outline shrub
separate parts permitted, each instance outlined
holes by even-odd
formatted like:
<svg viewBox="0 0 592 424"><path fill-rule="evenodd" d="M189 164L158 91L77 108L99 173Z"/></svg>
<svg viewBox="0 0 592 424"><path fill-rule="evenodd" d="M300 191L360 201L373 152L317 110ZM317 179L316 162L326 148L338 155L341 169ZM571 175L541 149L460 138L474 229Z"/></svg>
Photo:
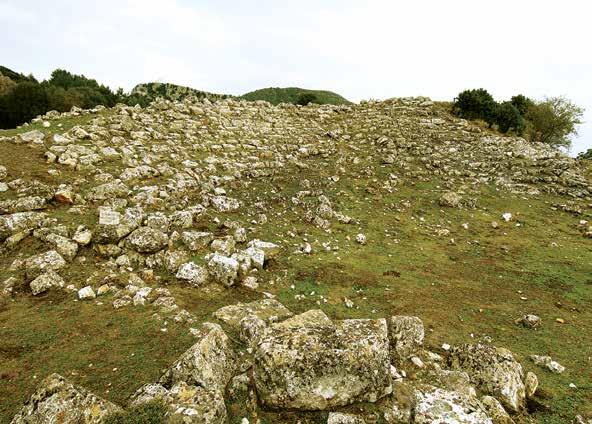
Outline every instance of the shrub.
<svg viewBox="0 0 592 424"><path fill-rule="evenodd" d="M462 92L454 99L453 108L452 110L454 114L462 118L469 119L482 119L490 125L495 121L496 103L492 96L484 89L480 89L466 90Z"/></svg>
<svg viewBox="0 0 592 424"><path fill-rule="evenodd" d="M153 401L132 407L125 411L111 414L104 418L104 424L161 424L165 422L165 417L167 410L166 405L161 401Z"/></svg>
<svg viewBox="0 0 592 424"><path fill-rule="evenodd" d="M520 94L521 95L513 96L510 101L512 105L516 107L520 114L524 117L527 115L528 109L535 103L531 99L525 96Z"/></svg>
<svg viewBox="0 0 592 424"><path fill-rule="evenodd" d="M295 104L304 106L309 104L310 103L318 103L318 99L317 99L316 95L315 95L311 93L303 93L298 96L298 97L295 102Z"/></svg>
<svg viewBox="0 0 592 424"><path fill-rule="evenodd" d="M584 152L582 152L577 155L577 159L583 160L582 159L588 160L592 160L592 148Z"/></svg>
<svg viewBox="0 0 592 424"><path fill-rule="evenodd" d="M0 74L0 96L2 96L8 94L16 85L16 83L11 79L9 77L5 76L1 73Z"/></svg>
<svg viewBox="0 0 592 424"><path fill-rule="evenodd" d="M496 106L495 122L498 126L499 131L506 134L511 129L520 135L524 131L525 122L523 117L518 108L511 102L506 101Z"/></svg>
<svg viewBox="0 0 592 424"><path fill-rule="evenodd" d="M12 128L30 120L38 115L43 114L49 110L50 101L46 89L38 83L30 82L20 82L7 94L0 97L0 128Z"/></svg>
<svg viewBox="0 0 592 424"><path fill-rule="evenodd" d="M576 125L581 124L584 109L576 105L564 97L547 98L543 101L535 103L529 107L527 116L530 137L531 141L539 142L551 145L557 147L569 147L571 144L570 136L577 135Z"/></svg>

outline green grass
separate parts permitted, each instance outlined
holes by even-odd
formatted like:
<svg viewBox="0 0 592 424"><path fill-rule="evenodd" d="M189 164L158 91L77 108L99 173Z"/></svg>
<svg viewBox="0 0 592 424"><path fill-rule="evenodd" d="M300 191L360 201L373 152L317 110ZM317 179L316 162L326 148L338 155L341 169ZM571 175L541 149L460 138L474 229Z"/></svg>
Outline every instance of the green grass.
<svg viewBox="0 0 592 424"><path fill-rule="evenodd" d="M167 409L164 403L157 401L153 401L141 405L132 407L124 412L115 413L105 417L104 422L106 424L158 424L165 423L165 416Z"/></svg>
<svg viewBox="0 0 592 424"><path fill-rule="evenodd" d="M295 87L283 88L274 88L270 87L257 90L247 93L241 96L244 99L251 101L264 100L276 105L280 103L295 103L298 98L301 94L308 93L315 95L319 104L328 104L339 105L352 103L338 94L329 91L304 89Z"/></svg>
<svg viewBox="0 0 592 424"><path fill-rule="evenodd" d="M438 205L446 181L411 181L404 178L392 193L380 187L394 169L374 165L374 158L361 154L360 164L349 164L338 182L328 183L328 177L339 174L336 163L319 158L311 159L309 170L285 169L271 180L253 180L247 189L229 191L247 206L232 214L207 213L197 227L222 235L222 229L213 223L213 218L237 220L249 229L248 237L279 243L285 250L258 275L260 287L257 293L240 287L225 288L215 285L196 289L177 281L170 273L156 270L160 285L170 289L180 306L195 315L199 321L214 320L210 313L225 305L263 298L262 292L271 293L295 313L318 307L334 319L378 317L405 314L420 316L427 329L426 343L430 348L491 338L495 345L509 348L528 371L536 372L541 383L537 400L542 406L532 413L537 422L550 424L570 422L576 413L592 415L592 393L590 367L592 339L592 245L576 228L580 218L589 219L589 207L582 218L550 208L553 203L564 203L566 199L549 195L532 197L510 194L488 185L468 189L464 196L477 198L477 208L450 209ZM0 300L0 422L8 422L43 377L55 371L121 406L140 385L151 382L193 342L185 326L169 323L167 332L161 332L162 324L152 319L153 309L132 307L114 311L109 297L97 299L105 304L73 301L74 295L51 294L36 298L24 293L12 300ZM0 156L12 177L30 176L53 185L80 175L61 166L61 178L48 177L41 148L0 142ZM354 224L332 223L329 233L303 221L304 208L292 206L290 200L301 188L304 177L333 201L334 209L355 218ZM97 267L98 260L90 249L80 249L88 261L84 264L73 262L63 274L66 281L80 286ZM258 411L261 422L326 422L326 414L304 414ZM67 207L52 206L48 215L73 227L81 223L93 226L97 214L79 216L67 212ZM533 365L528 356L533 354L550 355L567 368L558 376ZM529 312L539 315L544 322L536 331L513 324L514 320ZM23 256L41 252L43 247L27 238L18 247ZM261 201L269 223L259 226L249 224L260 211L248 206ZM230 422L241 422L243 401L229 406ZM7 278L13 257L0 257L0 282ZM313 245L313 255L293 254L305 240ZM86 122L84 117L62 120L64 129ZM368 245L360 246L353 240L360 231L368 237ZM514 220L506 224L501 218L503 212L512 212ZM439 227L451 230L449 236L436 236ZM36 127L0 132L10 136ZM193 260L202 264L204 252L197 252ZM362 172L372 164L375 174L368 176ZM353 308L345 306L345 297L353 302ZM491 222L498 221L500 228L492 229ZM331 251L324 250L323 243L331 245Z"/></svg>

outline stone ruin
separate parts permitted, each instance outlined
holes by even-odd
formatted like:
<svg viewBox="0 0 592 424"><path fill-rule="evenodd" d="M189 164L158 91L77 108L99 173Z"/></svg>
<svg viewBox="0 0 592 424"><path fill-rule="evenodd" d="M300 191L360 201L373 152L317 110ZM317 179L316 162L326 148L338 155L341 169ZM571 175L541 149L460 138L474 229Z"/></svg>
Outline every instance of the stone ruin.
<svg viewBox="0 0 592 424"><path fill-rule="evenodd" d="M258 408L274 411L315 411L330 424L383 422L388 423L454 423L497 424L514 422L512 416L526 413L526 401L537 391L538 379L533 373L524 374L522 367L507 349L480 344L469 344L433 351L424 346L424 327L419 317L393 316L389 318L332 320L319 310L312 310L296 315L273 298L227 306L214 313L219 323L204 322L195 334L197 341L155 381L139 387L129 400L129 407L160 399L166 405L166 422L225 424L228 418L226 403L239 399L244 414L257 417ZM101 423L107 415L124 409L72 384L56 373L46 378L13 420L12 424L35 423ZM351 412L351 404L374 404L374 412L365 415ZM239 337L240 343L229 336L223 326Z"/></svg>

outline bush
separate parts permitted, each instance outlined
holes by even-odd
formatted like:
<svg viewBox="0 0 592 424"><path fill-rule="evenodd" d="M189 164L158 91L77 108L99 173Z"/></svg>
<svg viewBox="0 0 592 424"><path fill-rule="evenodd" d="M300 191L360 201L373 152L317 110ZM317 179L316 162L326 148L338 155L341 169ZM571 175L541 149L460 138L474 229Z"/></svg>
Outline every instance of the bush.
<svg viewBox="0 0 592 424"><path fill-rule="evenodd" d="M570 136L577 135L576 125L581 124L584 109L576 105L564 97L547 98L542 102L537 102L530 106L526 115L528 122L530 138L531 141L544 143L557 147L569 147L571 144Z"/></svg>
<svg viewBox="0 0 592 424"><path fill-rule="evenodd" d="M52 72L50 80L39 83L32 77L27 77L0 66L0 128L12 128L29 121L36 116L44 114L51 109L61 112L71 111L72 105L87 109L100 105L111 107L115 105L121 96L115 93L108 87L98 84L96 80L87 78L83 75L76 75L64 70L58 69Z"/></svg>
<svg viewBox="0 0 592 424"><path fill-rule="evenodd" d="M513 96L510 101L512 105L516 107L522 117L525 117L528 111L528 110L534 103L531 99L525 96L520 94L521 95Z"/></svg>
<svg viewBox="0 0 592 424"><path fill-rule="evenodd" d="M490 125L495 121L496 103L492 96L484 89L480 89L466 90L460 93L454 100L452 111L456 115L465 119L482 119Z"/></svg>
<svg viewBox="0 0 592 424"><path fill-rule="evenodd" d="M2 96L8 94L16 85L16 83L11 79L9 77L5 76L1 73L0 74L0 96Z"/></svg>
<svg viewBox="0 0 592 424"><path fill-rule="evenodd" d="M577 159L583 160L582 159L588 160L592 160L592 148L584 152L582 152L577 155Z"/></svg>
<svg viewBox="0 0 592 424"><path fill-rule="evenodd" d="M154 401L132 407L125 411L108 415L104 420L104 424L161 424L165 422L165 417L167 410L166 405L161 401Z"/></svg>
<svg viewBox="0 0 592 424"><path fill-rule="evenodd" d="M25 122L29 121L38 115L46 113L49 109L50 103L46 89L38 83L30 82L21 82L15 86L8 94L0 97L0 128L13 128Z"/></svg>
<svg viewBox="0 0 592 424"><path fill-rule="evenodd" d="M496 106L495 122L498 126L499 131L506 134L511 128L518 135L522 134L525 126L525 122L523 117L518 108L511 102L506 101Z"/></svg>
<svg viewBox="0 0 592 424"><path fill-rule="evenodd" d="M311 93L301 93L296 100L295 104L304 106L309 104L310 103L318 103L318 99L317 99L316 95L315 95Z"/></svg>

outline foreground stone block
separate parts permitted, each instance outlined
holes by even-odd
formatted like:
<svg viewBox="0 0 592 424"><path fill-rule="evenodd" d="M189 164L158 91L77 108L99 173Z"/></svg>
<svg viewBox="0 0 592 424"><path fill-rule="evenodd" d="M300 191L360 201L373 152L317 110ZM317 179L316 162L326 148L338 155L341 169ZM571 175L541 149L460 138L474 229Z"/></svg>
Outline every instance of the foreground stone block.
<svg viewBox="0 0 592 424"><path fill-rule="evenodd" d="M346 320L333 323L321 310L312 310L271 326L264 332L255 354L254 377L260 401L266 406L276 408L288 408L306 410L321 410L360 401L374 402L392 391L390 372L389 349L386 321L382 319L374 320Z"/></svg>
<svg viewBox="0 0 592 424"><path fill-rule="evenodd" d="M171 388L176 384L181 382L223 392L228 382L233 376L236 366L235 356L228 337L219 325L205 322L199 330L200 334L196 334L199 340L180 357L160 378L159 383L167 388Z"/></svg>
<svg viewBox="0 0 592 424"><path fill-rule="evenodd" d="M422 347L424 336L424 329L422 321L418 317L408 316L392 316L389 322L389 333L393 359L406 359L412 355L416 354Z"/></svg>
<svg viewBox="0 0 592 424"><path fill-rule="evenodd" d="M423 390L416 390L415 394L414 423L422 424L445 423L468 424L494 424L477 398L456 392L441 389L433 387L434 388Z"/></svg>
<svg viewBox="0 0 592 424"><path fill-rule="evenodd" d="M155 400L161 400L167 407L166 422L171 423L200 424L223 424L227 423L227 411L222 393L216 390L209 390L203 387L187 385L185 382L179 382L173 386L170 390L159 384L147 384L143 386L133 395L131 404L135 406Z"/></svg>
<svg viewBox="0 0 592 424"><path fill-rule="evenodd" d="M522 367L514 358L511 352L506 349L478 344L466 344L455 348L451 351L450 362L451 368L464 370L468 373L472 383L483 392L495 397L509 410L517 412L524 407L526 395Z"/></svg>
<svg viewBox="0 0 592 424"><path fill-rule="evenodd" d="M52 374L44 380L19 413L15 415L11 423L16 424L92 424L102 423L105 416L121 410L118 406L96 396L83 388L74 385L58 374Z"/></svg>

